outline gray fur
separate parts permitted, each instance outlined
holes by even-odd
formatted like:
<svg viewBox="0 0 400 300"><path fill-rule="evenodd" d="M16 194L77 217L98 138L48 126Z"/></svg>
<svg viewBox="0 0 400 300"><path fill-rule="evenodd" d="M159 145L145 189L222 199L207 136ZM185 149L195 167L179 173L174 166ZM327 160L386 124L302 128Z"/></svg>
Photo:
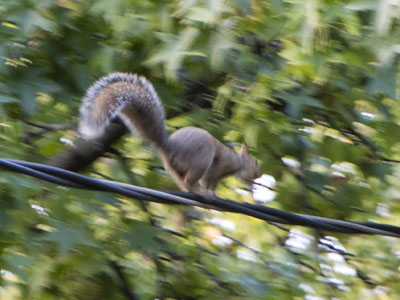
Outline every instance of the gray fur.
<svg viewBox="0 0 400 300"><path fill-rule="evenodd" d="M101 78L88 89L83 99L83 103L80 109L81 120L79 126L79 130L81 134L88 138L94 138L102 134L104 130L115 116L119 115L130 130L138 131L143 137L156 144L162 144L166 138L166 134L164 128L165 113L161 102L151 83L145 78L136 74L122 73L113 73ZM112 87L116 98L113 104L108 103L109 107L95 107L103 104L97 104L96 100L105 89ZM105 113L103 117L99 119L94 119L93 111L97 109L107 109L109 113ZM115 87L114 83L127 83L119 88ZM132 115L140 115L140 118L132 118Z"/></svg>

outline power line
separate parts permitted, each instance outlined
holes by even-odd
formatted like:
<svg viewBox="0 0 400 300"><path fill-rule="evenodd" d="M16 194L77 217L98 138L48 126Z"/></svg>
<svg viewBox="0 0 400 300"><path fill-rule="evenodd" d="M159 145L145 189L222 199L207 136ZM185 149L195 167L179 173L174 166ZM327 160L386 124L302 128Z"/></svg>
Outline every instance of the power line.
<svg viewBox="0 0 400 300"><path fill-rule="evenodd" d="M292 213L261 205L257 205L248 203L240 203L235 201L191 193L173 191L165 192L112 181L97 179L55 167L37 163L8 159L0 159L0 168L8 171L17 172L60 185L74 188L116 193L130 198L166 204L175 204L196 206L247 215L259 219L269 222L291 225L298 225L317 229L350 234L373 234L389 236L400 238L400 227L372 222L355 222L332 219L309 215Z"/></svg>

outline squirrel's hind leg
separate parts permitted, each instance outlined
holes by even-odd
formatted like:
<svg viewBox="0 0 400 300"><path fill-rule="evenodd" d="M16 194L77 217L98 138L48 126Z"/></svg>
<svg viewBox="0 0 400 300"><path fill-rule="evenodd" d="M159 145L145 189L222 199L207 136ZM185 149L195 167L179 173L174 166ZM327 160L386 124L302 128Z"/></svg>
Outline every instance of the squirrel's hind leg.
<svg viewBox="0 0 400 300"><path fill-rule="evenodd" d="M181 191L188 192L192 191L192 187L183 180L183 179L175 170L170 164L169 161L165 155L161 153L160 157L161 157L165 170L172 176L174 180L178 187Z"/></svg>
<svg viewBox="0 0 400 300"><path fill-rule="evenodd" d="M199 183L200 179L204 176L204 173L201 173L196 170L190 169L185 176L183 181L186 186L188 187L190 192L197 192L196 188L196 184Z"/></svg>
<svg viewBox="0 0 400 300"><path fill-rule="evenodd" d="M208 195L208 189L204 189L204 187L202 183L209 172L209 171L212 166L214 160L215 154L215 152L208 156L200 154L203 156L203 159L194 160L191 165L191 166L184 177L184 183L191 187L189 191L197 192L195 191L195 187L198 183L202 187L203 191L207 193Z"/></svg>

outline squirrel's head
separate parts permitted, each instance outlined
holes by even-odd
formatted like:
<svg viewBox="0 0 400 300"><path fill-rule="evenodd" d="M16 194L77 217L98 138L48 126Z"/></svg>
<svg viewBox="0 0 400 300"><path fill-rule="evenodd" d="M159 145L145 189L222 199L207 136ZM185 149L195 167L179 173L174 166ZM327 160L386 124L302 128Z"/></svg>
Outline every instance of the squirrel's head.
<svg viewBox="0 0 400 300"><path fill-rule="evenodd" d="M257 160L249 155L247 146L243 143L241 150L242 167L238 174L238 177L244 181L250 183L255 179L261 176L262 174L260 169L257 163Z"/></svg>

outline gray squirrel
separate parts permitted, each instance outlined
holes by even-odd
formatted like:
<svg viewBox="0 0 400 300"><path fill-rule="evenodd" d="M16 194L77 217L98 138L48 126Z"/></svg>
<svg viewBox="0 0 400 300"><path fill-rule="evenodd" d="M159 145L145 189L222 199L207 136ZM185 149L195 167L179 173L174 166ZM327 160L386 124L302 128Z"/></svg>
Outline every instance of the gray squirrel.
<svg viewBox="0 0 400 300"><path fill-rule="evenodd" d="M80 109L80 117L79 131L86 139L92 139L101 135L108 124L116 116L120 117L126 126L133 132L138 132L140 136L154 145L167 171L174 179L179 188L183 191L194 191L195 186L198 182L206 193L214 194L215 189L219 181L228 176L234 175L248 183L262 175L255 159L249 156L247 147L243 145L239 154L221 143L205 130L194 127L187 127L181 128L170 135L166 132L164 124L165 118L164 109L152 84L145 77L127 73L113 73L103 77L93 84L87 91Z"/></svg>

